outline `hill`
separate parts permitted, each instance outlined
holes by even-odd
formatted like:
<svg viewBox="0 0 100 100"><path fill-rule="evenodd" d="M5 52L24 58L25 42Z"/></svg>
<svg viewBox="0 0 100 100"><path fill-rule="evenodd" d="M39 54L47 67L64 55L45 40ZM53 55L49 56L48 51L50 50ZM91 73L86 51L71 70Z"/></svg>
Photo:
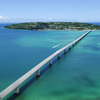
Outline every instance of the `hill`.
<svg viewBox="0 0 100 100"><path fill-rule="evenodd" d="M5 26L5 28L12 29L18 29L33 30L90 30L88 29L93 30L100 30L100 26L99 25L95 25L87 23L83 23L73 22L32 22L30 23L25 23L15 24L7 26Z"/></svg>

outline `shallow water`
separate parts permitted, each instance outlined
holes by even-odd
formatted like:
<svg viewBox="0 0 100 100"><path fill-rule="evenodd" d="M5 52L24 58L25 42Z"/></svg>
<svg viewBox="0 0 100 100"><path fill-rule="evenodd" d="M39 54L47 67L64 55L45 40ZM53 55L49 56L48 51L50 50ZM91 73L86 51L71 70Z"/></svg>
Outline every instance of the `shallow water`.
<svg viewBox="0 0 100 100"><path fill-rule="evenodd" d="M100 75L99 73L100 69L99 67L100 65L99 61L100 57L100 38L100 31L92 31L83 39L75 46L69 51L68 51L66 55L62 56L60 60L59 59L58 61L56 56L53 60L53 66L49 69L48 63L44 66L41 69L41 76L38 78L35 77L35 74L20 86L20 94L17 96L13 95L13 92L3 99L6 100L59 100L88 100L86 99L93 100L100 99L100 88L99 90L100 84ZM50 55L64 46L68 44L76 39L85 33L87 31L36 31L16 30L4 29L2 23L0 26L0 57L0 91L1 91L27 72L36 65ZM54 48L53 49L54 46L58 46ZM60 44L62 45L57 45Z"/></svg>

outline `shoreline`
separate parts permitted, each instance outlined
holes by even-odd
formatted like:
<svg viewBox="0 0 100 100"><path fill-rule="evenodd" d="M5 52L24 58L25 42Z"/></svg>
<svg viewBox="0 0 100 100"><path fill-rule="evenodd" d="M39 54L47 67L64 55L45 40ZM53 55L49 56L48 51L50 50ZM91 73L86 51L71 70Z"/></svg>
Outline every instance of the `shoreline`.
<svg viewBox="0 0 100 100"><path fill-rule="evenodd" d="M45 31L89 31L87 30L96 31L100 31L100 29L98 30L90 30L92 29L84 30L80 30L70 29L62 30L50 29L44 29L46 30L42 29L36 30L35 29L31 30L25 29L11 29L14 30L21 30L34 31L42 31L40 32ZM2 29L10 29L12 28L7 28L3 27Z"/></svg>

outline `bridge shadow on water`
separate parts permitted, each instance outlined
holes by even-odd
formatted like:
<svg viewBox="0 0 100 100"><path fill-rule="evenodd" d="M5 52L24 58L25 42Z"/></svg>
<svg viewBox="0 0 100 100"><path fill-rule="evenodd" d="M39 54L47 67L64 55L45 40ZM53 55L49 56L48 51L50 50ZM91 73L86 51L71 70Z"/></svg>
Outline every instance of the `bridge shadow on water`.
<svg viewBox="0 0 100 100"><path fill-rule="evenodd" d="M45 65L45 68L41 70L40 75L41 76L35 76L37 75L34 76L27 82L21 87L19 89L19 94L14 94L14 93L10 95L11 96L6 99L7 100L14 100L19 96L32 84L37 80L40 78L38 77L41 77L45 72L51 68L52 68L53 65L63 57L65 55L70 53L70 50L69 49L65 51L67 52L65 53L62 52L60 56L60 59L57 57L52 61L52 66L50 66L49 63L46 67Z"/></svg>

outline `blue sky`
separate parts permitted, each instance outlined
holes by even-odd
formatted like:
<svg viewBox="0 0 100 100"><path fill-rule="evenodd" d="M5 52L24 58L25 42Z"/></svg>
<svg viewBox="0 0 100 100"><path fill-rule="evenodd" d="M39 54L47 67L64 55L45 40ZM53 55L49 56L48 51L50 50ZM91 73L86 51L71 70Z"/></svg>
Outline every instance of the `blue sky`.
<svg viewBox="0 0 100 100"><path fill-rule="evenodd" d="M0 0L0 23L7 22L36 22L40 21L44 22L53 21L58 21L75 22L100 22L100 0Z"/></svg>

